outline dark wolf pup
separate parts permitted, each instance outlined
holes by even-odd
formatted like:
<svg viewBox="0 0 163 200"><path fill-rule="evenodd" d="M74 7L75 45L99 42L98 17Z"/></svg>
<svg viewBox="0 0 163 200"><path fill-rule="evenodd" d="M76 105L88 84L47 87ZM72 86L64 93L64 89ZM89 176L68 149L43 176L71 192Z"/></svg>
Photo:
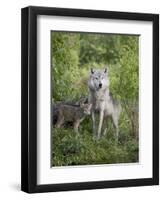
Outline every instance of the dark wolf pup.
<svg viewBox="0 0 163 200"><path fill-rule="evenodd" d="M78 131L80 124L84 119L87 116L85 115L90 115L91 113L92 104L88 104L80 103L80 105L69 105L63 104L58 107L58 119L56 125L57 128L59 128L66 122L73 122L73 127L76 133L79 134L79 131Z"/></svg>

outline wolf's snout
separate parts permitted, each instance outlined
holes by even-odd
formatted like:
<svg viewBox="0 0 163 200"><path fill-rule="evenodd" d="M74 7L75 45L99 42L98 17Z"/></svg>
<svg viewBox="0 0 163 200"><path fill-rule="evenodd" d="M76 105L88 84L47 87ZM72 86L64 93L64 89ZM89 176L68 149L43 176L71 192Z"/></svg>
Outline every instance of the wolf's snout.
<svg viewBox="0 0 163 200"><path fill-rule="evenodd" d="M100 89L102 87L102 83L100 83L99 85Z"/></svg>

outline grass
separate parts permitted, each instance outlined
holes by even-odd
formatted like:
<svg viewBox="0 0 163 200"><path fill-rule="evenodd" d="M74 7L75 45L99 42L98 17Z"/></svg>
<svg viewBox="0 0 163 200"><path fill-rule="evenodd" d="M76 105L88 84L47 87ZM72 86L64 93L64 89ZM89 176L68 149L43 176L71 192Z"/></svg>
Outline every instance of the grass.
<svg viewBox="0 0 163 200"><path fill-rule="evenodd" d="M52 133L52 166L62 166L83 165L104 164L127 163L131 163L138 162L138 155L139 151L138 146L138 142L130 133L126 131L125 127L121 127L121 130L118 143L115 141L114 134L114 130L110 127L107 135L98 140L93 139L91 128L90 120L85 120L82 124L80 128L80 133L78 137L72 128L53 128Z"/></svg>

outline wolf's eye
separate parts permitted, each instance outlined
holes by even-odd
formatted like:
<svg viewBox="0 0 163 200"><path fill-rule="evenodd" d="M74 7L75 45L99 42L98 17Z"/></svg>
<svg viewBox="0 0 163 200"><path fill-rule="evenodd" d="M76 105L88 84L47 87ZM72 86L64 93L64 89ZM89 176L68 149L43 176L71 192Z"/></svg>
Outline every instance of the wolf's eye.
<svg viewBox="0 0 163 200"><path fill-rule="evenodd" d="M98 80L98 77L94 78L97 80Z"/></svg>

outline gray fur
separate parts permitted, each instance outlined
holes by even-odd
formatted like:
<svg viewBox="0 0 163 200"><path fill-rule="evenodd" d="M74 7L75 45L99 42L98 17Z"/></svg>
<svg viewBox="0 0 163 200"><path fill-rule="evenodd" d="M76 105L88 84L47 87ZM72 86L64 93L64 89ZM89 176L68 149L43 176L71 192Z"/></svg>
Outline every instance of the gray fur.
<svg viewBox="0 0 163 200"><path fill-rule="evenodd" d="M81 104L79 106L75 105L63 105L63 104L59 106L58 111L58 119L56 125L57 128L59 128L66 122L73 122L73 127L75 131L78 135L79 132L78 131L80 124L84 119L86 115L90 115L91 113L91 109L92 105L90 104L79 103Z"/></svg>
<svg viewBox="0 0 163 200"><path fill-rule="evenodd" d="M118 124L119 118L121 111L121 104L116 101L115 101L109 91L108 69L106 68L102 70L95 70L91 69L90 77L88 81L89 93L89 101L92 105L92 116L93 128L93 132L94 136L98 139L101 137L102 128L104 121L110 117L112 118L113 124L116 129L116 137L118 141L119 128ZM96 132L95 114L96 110L99 114L99 122L98 126L97 133ZM104 134L106 134L106 129L105 127Z"/></svg>

